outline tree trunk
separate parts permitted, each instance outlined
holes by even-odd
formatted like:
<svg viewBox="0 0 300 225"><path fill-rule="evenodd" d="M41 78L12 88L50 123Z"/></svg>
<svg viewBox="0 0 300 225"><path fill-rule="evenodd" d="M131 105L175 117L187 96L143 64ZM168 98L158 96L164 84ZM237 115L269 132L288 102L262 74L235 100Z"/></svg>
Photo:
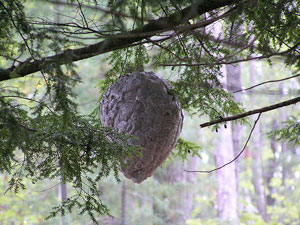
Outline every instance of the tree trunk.
<svg viewBox="0 0 300 225"><path fill-rule="evenodd" d="M262 142L261 137L261 132L259 124L257 124L257 128L253 131L252 138L251 146L252 146L251 150L252 154L252 174L253 174L252 178L252 182L254 186L256 195L256 202L258 210L260 214L265 222L268 222L269 220L267 213L267 209L265 197L262 183L262 169L261 164L262 166L261 151Z"/></svg>
<svg viewBox="0 0 300 225"><path fill-rule="evenodd" d="M180 196L182 204L179 203L179 206L184 214L182 216L184 224L186 224L186 221L189 219L192 212L194 206L194 202L195 192L193 186L194 185L196 181L196 177L197 173L191 173L185 172L182 167L182 171L183 175L182 179L185 184L184 189L180 194L182 194ZM185 162L184 167L186 168L187 166L193 170L197 170L199 162L199 158L196 156L197 157L192 157L189 161Z"/></svg>
<svg viewBox="0 0 300 225"><path fill-rule="evenodd" d="M237 207L237 188L235 172L235 163L233 162L227 166L217 171L217 175L218 191L217 197L218 211L219 217L225 224L225 221L231 224L239 224L238 212ZM231 126L229 125L228 129L223 128L219 129L220 138L215 144L215 156L214 154L215 159L216 167L219 167L230 161L234 158L233 147L231 139L232 137Z"/></svg>
<svg viewBox="0 0 300 225"><path fill-rule="evenodd" d="M258 124L256 129L253 131L252 138L251 147L252 145L251 153L252 151L252 172L253 176L252 178L252 182L254 186L256 195L256 202L258 210L260 213L262 217L265 222L268 222L269 220L267 213L265 196L264 194L262 182L262 169L261 164L262 166L261 151L262 142L261 137L261 132L259 124Z"/></svg>
<svg viewBox="0 0 300 225"><path fill-rule="evenodd" d="M274 189L271 184L271 181L274 176L277 166L278 168L279 163L275 156L276 153L277 155L277 143L275 139L275 137L271 137L270 141L270 145L273 153L273 158L268 160L267 161L267 168L264 172L264 178L266 185L268 189L268 194L266 197L267 205L273 206L275 202L275 200L272 196L273 193L274 195ZM272 122L272 130L274 130L278 129L277 120L278 119L274 119Z"/></svg>
<svg viewBox="0 0 300 225"><path fill-rule="evenodd" d="M61 176L61 183L59 187L59 192L58 194L61 200L61 202L63 202L67 200L67 185ZM62 216L61 220L61 224L63 225L67 225L68 224L67 220L65 216Z"/></svg>
<svg viewBox="0 0 300 225"><path fill-rule="evenodd" d="M62 175L61 178L61 182L60 186L59 195L61 199L61 202L65 202L67 199L67 185ZM55 18L55 22L60 23L60 16L61 6L57 5L55 5L55 13L56 11ZM68 223L65 216L63 215L62 214L61 224L63 225L67 225Z"/></svg>
<svg viewBox="0 0 300 225"><path fill-rule="evenodd" d="M238 181L239 167L236 161L231 164L217 171L218 191L217 199L218 205L218 210L219 216L221 220L228 221L232 224L239 224L238 207ZM214 156L215 158L216 167L219 167L226 163L230 161L237 155L240 150L240 125L233 125L229 124L227 129L223 128L219 129L220 138L215 145L216 152ZM231 92L241 88L241 75L240 66L228 65L226 67L226 86L228 91ZM238 94L234 97L236 101L240 101L240 94Z"/></svg>
<svg viewBox="0 0 300 225"><path fill-rule="evenodd" d="M163 196L171 201L172 209L167 209L161 208L154 198L153 205L153 212L159 222L155 222L152 224L161 224L166 225L168 224L185 225L187 220L188 220L193 209L193 203L194 199L195 191L191 186L195 183L196 173L188 173L184 171L185 166L181 161L177 160L170 163L167 167L162 170L157 171L154 175L154 178L164 185L172 185L175 192L172 196ZM194 157L187 161L186 163L191 170L196 170L199 162L199 157ZM162 197L157 195L156 198L160 198Z"/></svg>
<svg viewBox="0 0 300 225"><path fill-rule="evenodd" d="M240 65L227 65L226 68L226 76L227 90L231 93L242 88L241 72L241 68ZM231 124L232 135L233 151L235 156L238 155L241 150L240 137L241 139L241 132L242 126L239 124L235 124ZM237 186L236 190L238 191L239 189L239 173L240 167L239 162L240 158L235 161L235 170L236 184ZM239 92L234 94L234 100L237 102L241 102L241 93Z"/></svg>
<svg viewBox="0 0 300 225"><path fill-rule="evenodd" d="M283 140L281 140L281 148L282 168L282 185L285 185L286 177L287 179L288 169L287 156L292 153L289 153L288 151L287 142ZM281 108L279 111L280 113L280 121L283 122L287 120L286 109ZM284 89L284 84L281 82L279 85L280 90L281 94L282 99L283 98L285 94Z"/></svg>
<svg viewBox="0 0 300 225"><path fill-rule="evenodd" d="M122 200L121 211L122 209L121 220L121 225L125 225L126 223L126 186L125 181L123 181L122 186L121 196Z"/></svg>
<svg viewBox="0 0 300 225"><path fill-rule="evenodd" d="M252 162L252 182L254 186L256 195L256 204L259 212L265 222L268 222L269 220L267 213L267 209L265 196L263 188L262 179L263 178L262 173L262 162L261 155L262 141L261 137L262 137L260 124L257 124L257 128L253 131L252 135L252 139L250 143L251 148ZM257 76L256 67L255 63L251 62L250 64L250 68L251 84L254 85L257 83ZM252 101L255 101L253 97L251 99L253 104L256 103Z"/></svg>

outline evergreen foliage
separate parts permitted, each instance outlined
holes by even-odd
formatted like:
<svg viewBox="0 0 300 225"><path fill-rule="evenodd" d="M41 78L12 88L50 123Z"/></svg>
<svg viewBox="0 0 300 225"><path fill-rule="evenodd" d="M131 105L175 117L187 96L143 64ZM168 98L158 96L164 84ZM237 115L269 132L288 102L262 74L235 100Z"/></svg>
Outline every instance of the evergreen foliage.
<svg viewBox="0 0 300 225"><path fill-rule="evenodd" d="M271 137L275 137L277 140L278 141L282 140L287 141L291 143L296 146L298 146L300 142L300 121L294 116L292 116L289 120L284 122L283 125L284 125L283 128L275 130L269 133L270 138Z"/></svg>
<svg viewBox="0 0 300 225"><path fill-rule="evenodd" d="M201 158L200 152L201 146L198 145L192 142L187 141L182 138L178 138L180 139L178 140L174 150L171 152L171 156L179 158L183 161L188 160L188 158L190 155L199 157Z"/></svg>
<svg viewBox="0 0 300 225"><path fill-rule="evenodd" d="M138 147L128 145L126 135L116 133L113 129L101 127L97 112L98 104L93 115L81 115L78 110L74 88L81 80L73 62L108 52L105 59L110 68L100 85L102 93L121 74L149 68L171 68L171 81L184 109L189 112L207 116L212 120L243 112L242 106L234 101L231 94L224 90L220 81L222 77L221 64L233 64L237 61L247 61L254 57L268 58L280 55L295 72L300 69L299 45L300 27L300 3L294 0L267 1L227 0L200 1L182 0L175 1L143 0L111 1L85 0L50 1L38 0L0 0L0 106L0 172L12 175L8 188L17 192L26 187L23 181L26 177L34 183L44 179L54 179L60 177L65 182L69 182L77 193L54 209L50 216L72 210L75 205L84 213L88 213L95 222L96 214L110 214L108 209L103 203L96 183L111 174L118 180L118 169L122 163L122 159L138 151ZM39 84L43 88L37 88L32 97L8 85L11 79L18 79L38 71ZM30 9L36 5L48 4L60 4L65 6L69 15L61 18L62 22L55 22L55 15L45 14ZM279 137L298 143L299 124L296 119L287 123L287 127L275 132ZM174 156L185 159L190 151L197 156L199 147L180 139ZM218 23L223 25L223 30L213 29Z"/></svg>

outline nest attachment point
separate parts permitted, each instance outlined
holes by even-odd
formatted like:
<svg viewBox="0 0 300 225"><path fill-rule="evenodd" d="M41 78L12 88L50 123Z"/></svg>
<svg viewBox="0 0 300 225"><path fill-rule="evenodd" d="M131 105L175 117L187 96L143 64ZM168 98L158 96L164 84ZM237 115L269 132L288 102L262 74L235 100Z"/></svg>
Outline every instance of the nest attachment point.
<svg viewBox="0 0 300 225"><path fill-rule="evenodd" d="M182 129L183 119L183 113L181 109L180 104L175 95L171 90L171 86L164 80L152 72L136 72L119 77L116 82L108 88L103 97L100 110L100 118L103 126L112 127L120 133L126 133L137 137L129 140L130 144L142 146L142 155L132 157L132 158L124 159L125 167L120 169L127 178L132 179L135 183L140 183L152 175L156 168L162 164L168 156L175 145Z"/></svg>

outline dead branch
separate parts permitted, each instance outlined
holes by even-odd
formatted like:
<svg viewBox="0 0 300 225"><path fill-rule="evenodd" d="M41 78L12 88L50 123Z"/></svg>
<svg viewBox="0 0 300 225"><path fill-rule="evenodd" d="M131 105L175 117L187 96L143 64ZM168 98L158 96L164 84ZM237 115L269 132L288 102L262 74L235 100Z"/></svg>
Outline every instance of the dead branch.
<svg viewBox="0 0 300 225"><path fill-rule="evenodd" d="M282 79L272 80L266 81L255 85L247 88L238 90L233 92L234 93L242 92L243 91L247 91L249 90L265 84L279 82L287 80L298 77L300 76L300 74L295 75L290 77L287 77Z"/></svg>
<svg viewBox="0 0 300 225"><path fill-rule="evenodd" d="M265 59L275 56L280 56L285 54L290 50L282 52L281 52L269 54L270 55L259 56L251 57L243 59L239 59L231 61L218 62L214 63L170 63L160 64L159 66L173 67L182 66L190 66L188 67L197 66L208 66L225 65L234 64L242 62L246 62L254 60L258 60Z"/></svg>
<svg viewBox="0 0 300 225"><path fill-rule="evenodd" d="M184 170L187 172L195 172L206 173L210 173L221 169L227 166L237 160L245 150L249 142L253 132L259 120L262 113L259 113L258 117L257 118L254 123L254 124L246 141L243 148L235 158L230 161L226 163L219 167L215 168L211 170L200 170L196 171Z"/></svg>
<svg viewBox="0 0 300 225"><path fill-rule="evenodd" d="M285 101L272 105L249 111L239 114L232 116L222 118L208 122L200 124L201 129L202 128L225 122L231 121L239 119L250 116L255 114L262 113L283 107L294 104L300 102L300 97L298 97Z"/></svg>

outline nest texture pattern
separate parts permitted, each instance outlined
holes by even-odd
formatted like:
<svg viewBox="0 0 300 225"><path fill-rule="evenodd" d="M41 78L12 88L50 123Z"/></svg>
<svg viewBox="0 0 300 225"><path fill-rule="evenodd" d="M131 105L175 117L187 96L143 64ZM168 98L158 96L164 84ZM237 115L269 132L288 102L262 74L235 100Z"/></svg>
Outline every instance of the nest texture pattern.
<svg viewBox="0 0 300 225"><path fill-rule="evenodd" d="M181 109L180 104L176 96L172 93L170 85L164 80L152 72L136 72L119 77L116 82L108 88L103 97L100 110L100 118L103 126L112 127L120 133L136 136L129 140L130 144L142 146L141 154L138 154L133 157L124 159L125 167L120 169L127 178L132 179L135 183L140 183L152 175L156 168L162 164L166 159L175 145L182 129L183 119L183 113Z"/></svg>

